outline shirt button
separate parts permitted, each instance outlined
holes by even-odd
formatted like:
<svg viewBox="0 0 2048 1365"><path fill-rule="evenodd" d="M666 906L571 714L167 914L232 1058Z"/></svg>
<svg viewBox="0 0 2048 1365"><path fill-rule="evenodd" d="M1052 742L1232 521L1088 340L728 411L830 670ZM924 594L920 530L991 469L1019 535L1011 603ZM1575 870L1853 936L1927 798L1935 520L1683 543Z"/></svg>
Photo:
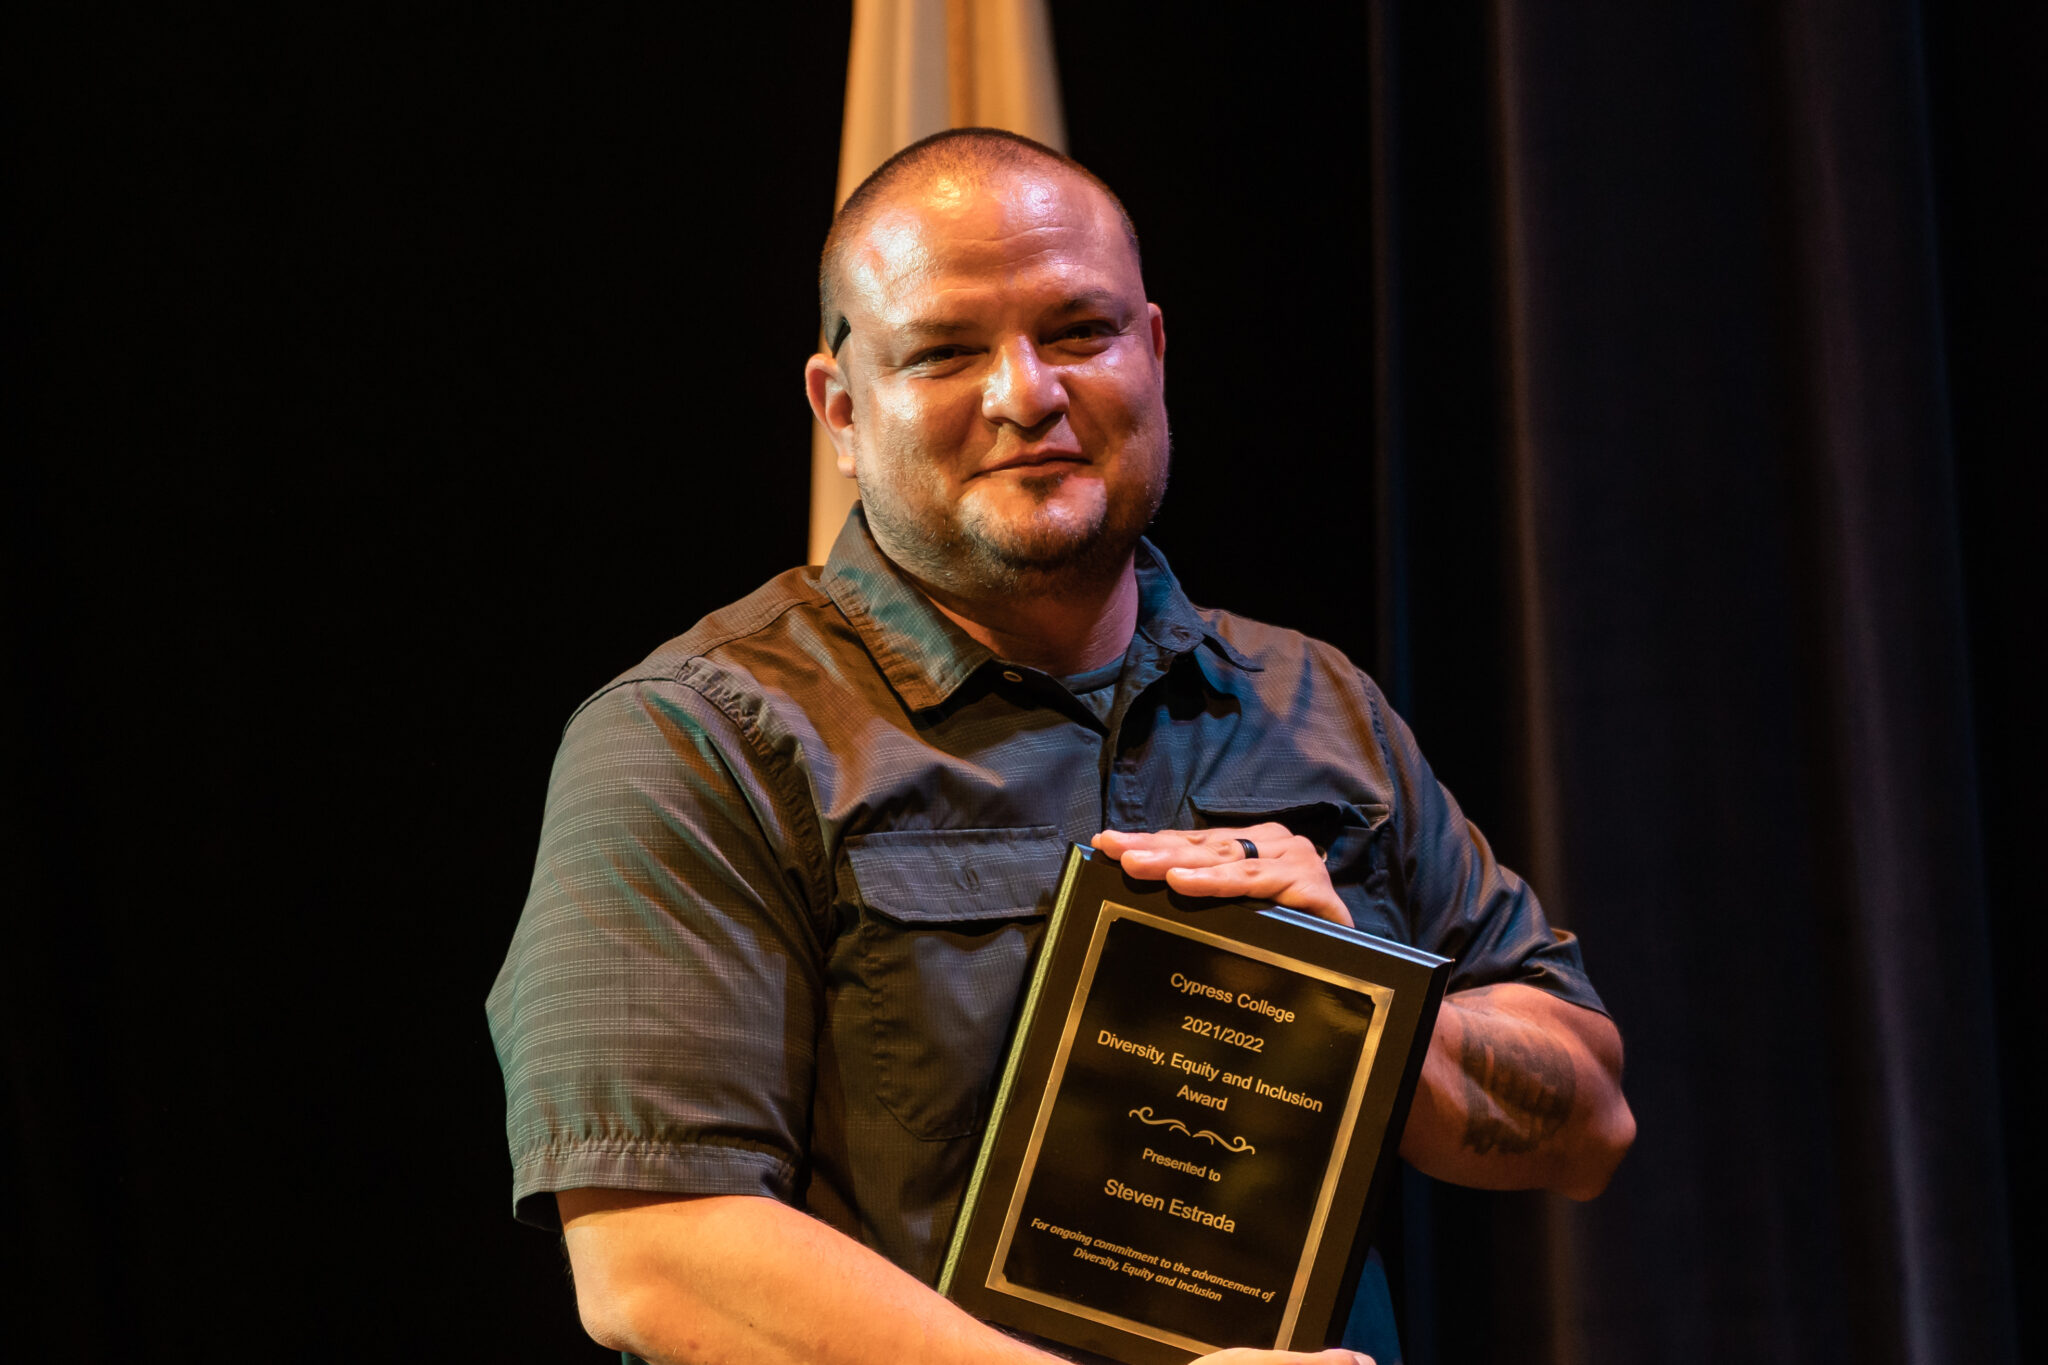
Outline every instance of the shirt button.
<svg viewBox="0 0 2048 1365"><path fill-rule="evenodd" d="M1021 683L1023 679L1021 674L1013 670L1003 670L1002 677L1007 681L1014 683Z"/></svg>
<svg viewBox="0 0 2048 1365"><path fill-rule="evenodd" d="M980 878L975 868L970 865L963 868L961 877L963 885L970 891L978 889L980 884Z"/></svg>

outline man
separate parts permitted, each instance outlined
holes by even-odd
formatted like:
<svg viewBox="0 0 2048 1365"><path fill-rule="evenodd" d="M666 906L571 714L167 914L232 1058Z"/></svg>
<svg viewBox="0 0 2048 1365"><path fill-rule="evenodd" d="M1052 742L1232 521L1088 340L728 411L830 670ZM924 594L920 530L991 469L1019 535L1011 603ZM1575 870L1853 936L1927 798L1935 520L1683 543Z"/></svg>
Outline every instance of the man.
<svg viewBox="0 0 2048 1365"><path fill-rule="evenodd" d="M793 572L704 621L586 703L564 734L529 905L489 1005L507 1085L519 1216L565 1229L584 1321L597 1339L650 1360L1041 1360L1046 1356L963 1315L931 1290L975 1148L1022 974L1067 840L1077 838L1186 893L1267 898L1459 958L1400 1150L1423 1171L1464 1184L1598 1193L1633 1136L1619 1088L1620 1042L1564 937L1458 813L1372 685L1333 649L1188 602L1142 535L1167 483L1163 316L1145 297L1134 231L1107 187L1065 157L1007 134L965 129L906 148L851 197L835 222L820 273L828 348L807 364L809 398L862 497L826 566ZM1326 1358L1227 1351L1232 1362Z"/></svg>

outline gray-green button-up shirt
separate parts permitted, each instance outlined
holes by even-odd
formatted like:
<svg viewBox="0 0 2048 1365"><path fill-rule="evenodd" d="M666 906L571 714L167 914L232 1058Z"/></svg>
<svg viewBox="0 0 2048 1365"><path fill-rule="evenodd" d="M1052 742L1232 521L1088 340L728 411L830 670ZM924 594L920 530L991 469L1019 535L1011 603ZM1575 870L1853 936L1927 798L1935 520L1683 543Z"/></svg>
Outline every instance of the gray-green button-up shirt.
<svg viewBox="0 0 2048 1365"><path fill-rule="evenodd" d="M505 1080L517 1216L553 1227L553 1191L581 1187L773 1197L804 1208L929 1282L935 1279L976 1146L1027 960L1039 936L1066 845L1109 827L1138 830L1279 821L1324 847L1335 885L1362 929L1457 958L1451 990L1517 979L1597 1010L1572 938L1552 932L1528 887L1500 865L1433 776L1376 687L1337 650L1298 634L1191 605L1152 546L1139 548L1140 619L1106 720L1044 673L997 659L948 620L880 554L856 508L826 565L792 571L699 623L586 701L569 722L554 769L531 891L487 1010Z"/></svg>

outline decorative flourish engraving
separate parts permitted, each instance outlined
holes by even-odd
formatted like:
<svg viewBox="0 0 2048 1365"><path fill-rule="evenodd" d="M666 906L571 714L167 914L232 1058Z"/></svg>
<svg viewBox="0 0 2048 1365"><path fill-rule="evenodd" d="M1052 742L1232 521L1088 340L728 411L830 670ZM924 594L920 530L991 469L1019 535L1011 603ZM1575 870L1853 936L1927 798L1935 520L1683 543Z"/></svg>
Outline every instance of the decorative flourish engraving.
<svg viewBox="0 0 2048 1365"><path fill-rule="evenodd" d="M1193 1136L1205 1138L1224 1147L1228 1151L1235 1153L1255 1153L1256 1148L1241 1137L1226 1139L1208 1130L1198 1130Z"/></svg>
<svg viewBox="0 0 2048 1365"><path fill-rule="evenodd" d="M1170 1118L1154 1118L1152 1109L1149 1105L1129 1111L1129 1116L1137 1119L1141 1122L1153 1126L1166 1126L1184 1134L1190 1133L1186 1126L1178 1120Z"/></svg>
<svg viewBox="0 0 2048 1365"><path fill-rule="evenodd" d="M1227 1139L1209 1130L1200 1130L1192 1132L1178 1120L1170 1118L1154 1118L1151 1106L1144 1106L1130 1111L1128 1115L1150 1126L1165 1126L1183 1134L1205 1139L1234 1154L1250 1154L1256 1152L1256 1148L1240 1136Z"/></svg>

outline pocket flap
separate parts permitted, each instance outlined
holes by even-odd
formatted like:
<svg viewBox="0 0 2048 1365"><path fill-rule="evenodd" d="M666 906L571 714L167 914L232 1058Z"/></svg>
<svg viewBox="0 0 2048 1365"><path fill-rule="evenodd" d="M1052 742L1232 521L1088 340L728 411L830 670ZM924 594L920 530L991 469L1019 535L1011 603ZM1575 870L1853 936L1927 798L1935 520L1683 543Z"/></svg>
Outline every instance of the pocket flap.
<svg viewBox="0 0 2048 1365"><path fill-rule="evenodd" d="M1204 797L1191 803L1203 828L1241 828L1268 822L1277 823L1306 838L1326 854L1348 835L1369 834L1387 821L1390 809L1382 804L1362 805L1349 802L1319 801L1297 804L1263 803L1255 796L1240 794L1218 798Z"/></svg>
<svg viewBox="0 0 2048 1365"><path fill-rule="evenodd" d="M1038 917L1049 911L1067 847L1054 826L996 829L892 830L851 837L844 843L864 905L895 920L921 925Z"/></svg>

